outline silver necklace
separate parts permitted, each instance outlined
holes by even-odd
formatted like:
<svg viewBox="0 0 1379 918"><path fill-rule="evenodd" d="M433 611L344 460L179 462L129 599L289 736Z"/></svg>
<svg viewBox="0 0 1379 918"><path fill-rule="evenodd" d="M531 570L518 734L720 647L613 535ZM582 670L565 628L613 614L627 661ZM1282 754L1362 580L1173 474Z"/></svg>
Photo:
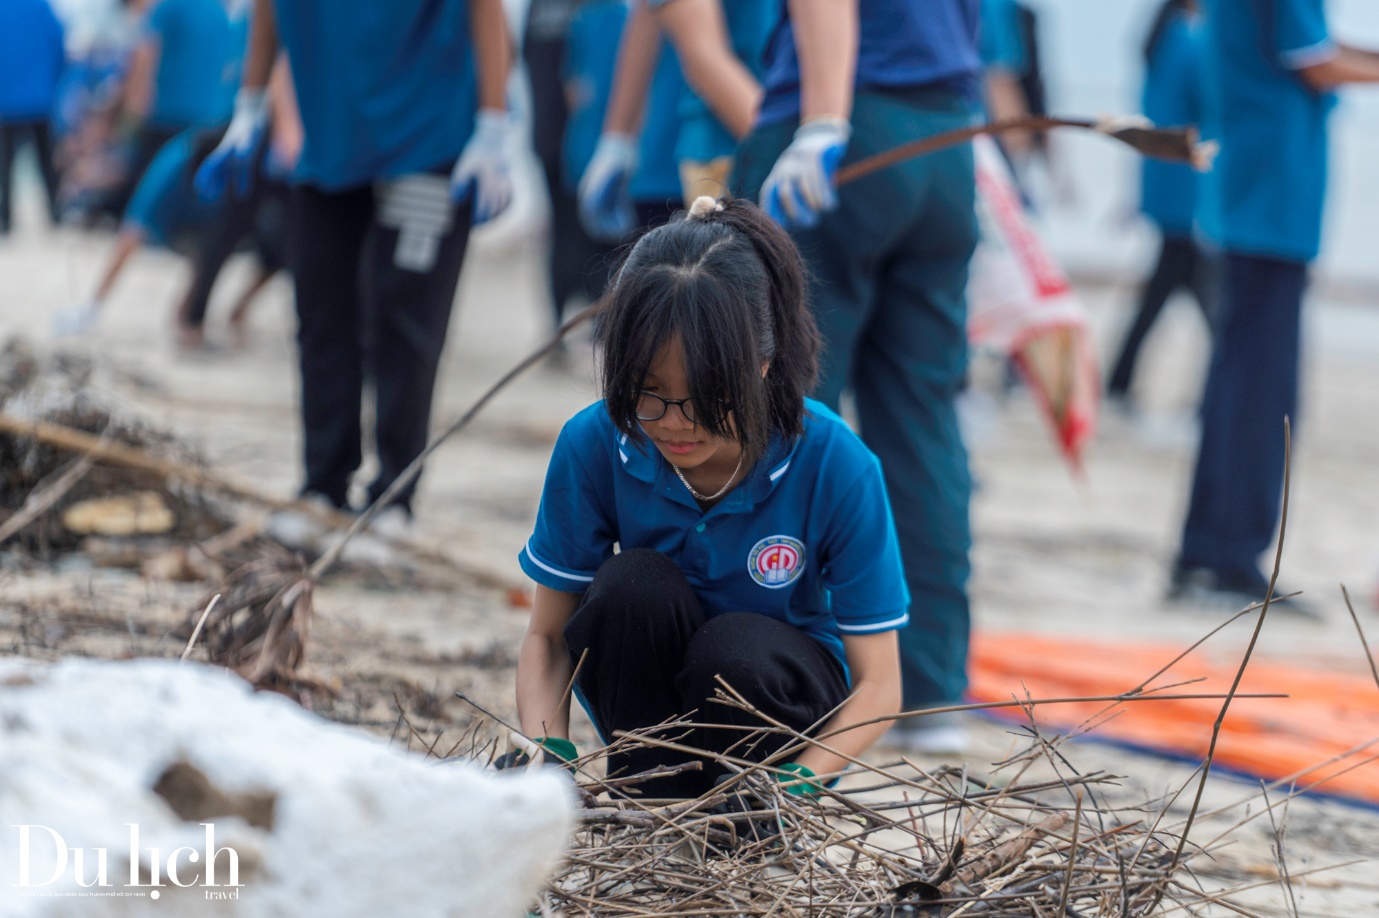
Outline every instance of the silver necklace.
<svg viewBox="0 0 1379 918"><path fill-rule="evenodd" d="M712 495L703 495L692 486L678 467L671 463L672 469L693 497L698 501L707 503L718 499L727 491L736 478L742 467L745 456L745 451L740 454L737 465L732 474L722 487Z"/></svg>

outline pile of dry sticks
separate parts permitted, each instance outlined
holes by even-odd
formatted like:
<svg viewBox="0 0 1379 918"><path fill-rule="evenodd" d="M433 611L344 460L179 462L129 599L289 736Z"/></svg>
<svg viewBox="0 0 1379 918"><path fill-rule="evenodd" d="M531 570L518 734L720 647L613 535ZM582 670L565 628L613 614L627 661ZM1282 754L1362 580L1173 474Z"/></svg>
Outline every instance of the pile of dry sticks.
<svg viewBox="0 0 1379 918"><path fill-rule="evenodd" d="M775 765L792 760L808 745L828 743L768 722L733 747L740 753L766 734L787 734L788 745L763 765L737 755L697 752L675 740L700 724L684 720L616 738L614 744L575 763L583 809L565 864L532 910L545 918L637 916L810 916L814 918L898 918L902 916L978 916L1104 918L1204 911L1251 913L1229 899L1234 891L1198 881L1193 869L1230 841L1229 832L1203 847L1187 841L1192 822L1168 814L1179 794L1130 806L1112 801L1119 777L1102 772L1078 773L1061 749L1063 737L1043 735L1029 706L1022 748L982 773L967 765L927 770L907 758L881 765L857 761L838 785L810 798L784 792ZM729 774L711 792L696 800L648 800L636 792L641 781L706 765ZM598 777L600 760L612 751L647 745L697 755L702 759L633 776ZM761 715L725 685L717 702ZM495 744L491 741L461 757L491 759ZM1278 805L1267 799L1258 816Z"/></svg>

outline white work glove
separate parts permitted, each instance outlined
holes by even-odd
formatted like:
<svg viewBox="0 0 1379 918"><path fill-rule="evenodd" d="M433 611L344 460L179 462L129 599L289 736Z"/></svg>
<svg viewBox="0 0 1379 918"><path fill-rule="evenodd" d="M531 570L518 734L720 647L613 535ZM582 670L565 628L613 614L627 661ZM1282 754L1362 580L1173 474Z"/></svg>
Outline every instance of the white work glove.
<svg viewBox="0 0 1379 918"><path fill-rule="evenodd" d="M97 321L101 304L98 300L92 299L62 310L54 315L52 324L54 335L58 337L69 337L81 335L93 329Z"/></svg>
<svg viewBox="0 0 1379 918"><path fill-rule="evenodd" d="M509 168L508 141L510 122L506 111L494 109L480 109L476 117L474 130L451 174L451 197L458 204L473 199L472 223L477 226L496 217L507 208L512 198L513 184Z"/></svg>
<svg viewBox="0 0 1379 918"><path fill-rule="evenodd" d="M786 228L811 227L817 224L822 213L833 209L838 205L833 183L838 165L845 154L851 131L850 124L843 118L826 117L809 120L798 128L790 145L782 152L762 186L759 201L766 213Z"/></svg>
<svg viewBox="0 0 1379 918"><path fill-rule="evenodd" d="M587 232L597 240L608 243L620 242L636 228L636 215L629 191L630 182L638 164L638 148L636 138L626 134L607 132L601 135L593 155L580 180L577 191L579 216Z"/></svg>
<svg viewBox="0 0 1379 918"><path fill-rule="evenodd" d="M204 201L213 202L220 200L228 185L236 197L243 198L248 192L253 179L254 159L268 123L268 103L266 93L261 89L241 88L236 96L233 117L219 144L197 170L194 180L195 190Z"/></svg>

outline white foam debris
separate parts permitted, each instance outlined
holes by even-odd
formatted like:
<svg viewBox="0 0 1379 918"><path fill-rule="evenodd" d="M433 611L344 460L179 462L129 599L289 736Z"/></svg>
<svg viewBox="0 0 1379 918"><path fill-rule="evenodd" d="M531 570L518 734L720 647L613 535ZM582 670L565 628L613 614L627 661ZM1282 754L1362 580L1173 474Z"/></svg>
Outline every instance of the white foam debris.
<svg viewBox="0 0 1379 918"><path fill-rule="evenodd" d="M69 659L52 665L0 660L0 914L17 918L123 918L127 916L372 916L385 915L520 918L554 868L572 828L574 800L568 780L553 772L496 778L471 765L428 762L360 731L324 721L278 695L257 693L227 670L156 660L118 662ZM229 798L261 791L277 794L271 829L252 826L239 816L183 820L152 788L166 768L187 761ZM137 832L139 875L131 877L131 833ZM105 849L105 885L98 885L99 849ZM218 852L207 871L208 831ZM160 885L152 885L155 861Z"/></svg>

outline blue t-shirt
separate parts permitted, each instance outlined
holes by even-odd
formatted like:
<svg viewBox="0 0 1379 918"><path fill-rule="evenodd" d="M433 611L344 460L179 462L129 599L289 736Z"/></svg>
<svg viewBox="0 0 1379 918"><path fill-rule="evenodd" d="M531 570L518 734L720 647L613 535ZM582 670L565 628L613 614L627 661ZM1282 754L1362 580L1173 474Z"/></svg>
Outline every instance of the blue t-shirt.
<svg viewBox="0 0 1379 918"><path fill-rule="evenodd" d="M126 209L123 219L125 224L143 229L150 245L174 247L188 234L194 233L215 219L217 212L215 205L202 200L192 186L193 171L190 167L199 130L191 129L181 132L161 147L140 179Z"/></svg>
<svg viewBox="0 0 1379 918"><path fill-rule="evenodd" d="M278 31L289 58L306 139L293 179L331 192L362 185L384 178L451 167L472 133L477 106L477 80L473 62L468 3L463 0L275 0Z"/></svg>
<svg viewBox="0 0 1379 918"><path fill-rule="evenodd" d="M1017 76L1025 74L1029 66L1029 59L1020 29L1019 11L1015 0L981 0L979 53L984 66L1009 72Z"/></svg>
<svg viewBox="0 0 1379 918"><path fill-rule="evenodd" d="M909 603L894 524L878 461L839 417L817 402L808 399L804 434L791 442L779 436L738 486L705 513L652 445L638 446L615 429L601 401L578 413L562 430L550 463L534 532L519 557L523 570L537 582L560 592L582 593L614 549L649 548L665 553L681 568L709 617L730 612L755 612L789 623L821 643L845 664L841 636L896 630L907 623Z"/></svg>
<svg viewBox="0 0 1379 918"><path fill-rule="evenodd" d="M1157 125L1169 127L1199 124L1202 116L1201 23L1180 12L1174 14L1164 28L1148 62L1142 97L1142 109L1145 116ZM1168 235L1190 235L1193 229L1199 176L1193 166L1146 158L1142 162L1141 211Z"/></svg>
<svg viewBox="0 0 1379 918"><path fill-rule="evenodd" d="M982 67L978 51L979 0L858 0L859 43L854 90L945 85L973 97ZM767 125L799 116L800 73L794 38L786 10L769 41L765 55L764 96L757 123Z"/></svg>
<svg viewBox="0 0 1379 918"><path fill-rule="evenodd" d="M733 52L755 78L761 80L763 73L763 57L767 43L781 15L782 0L721 0L725 25ZM733 156L738 142L693 90L687 86L680 104L680 131L676 149L676 161L708 162L718 158ZM647 0L654 9L674 0Z"/></svg>
<svg viewBox="0 0 1379 918"><path fill-rule="evenodd" d="M152 109L148 118L150 124L165 128L180 128L211 125L228 117L227 88L244 50L244 32L233 29L224 4L218 0L158 0L147 15L145 30L148 37L157 43L159 50Z"/></svg>
<svg viewBox="0 0 1379 918"><path fill-rule="evenodd" d="M634 201L660 203L670 200L681 201L682 191L676 156L676 148L681 126L679 111L681 100L688 91L673 45L662 37L660 53L649 91L639 141L639 161L637 170L629 184L629 194Z"/></svg>
<svg viewBox="0 0 1379 918"><path fill-rule="evenodd" d="M3 0L0 4L0 121L48 118L54 106L56 90L64 68L63 29L46 0Z"/></svg>
<svg viewBox="0 0 1379 918"><path fill-rule="evenodd" d="M563 64L563 79L568 107L566 126L562 143L564 180L568 189L574 190L593 156L601 132L614 78L620 38L628 13L625 0L594 0L580 5L570 20Z"/></svg>
<svg viewBox="0 0 1379 918"><path fill-rule="evenodd" d="M1203 134L1220 143L1220 152L1201 185L1200 226L1208 238L1229 251L1304 262L1312 261L1319 250L1328 161L1327 121L1335 96L1312 91L1295 71L1302 67L1328 60L1338 52L1328 33L1322 0L1204 0L1203 41L1205 80Z"/></svg>

